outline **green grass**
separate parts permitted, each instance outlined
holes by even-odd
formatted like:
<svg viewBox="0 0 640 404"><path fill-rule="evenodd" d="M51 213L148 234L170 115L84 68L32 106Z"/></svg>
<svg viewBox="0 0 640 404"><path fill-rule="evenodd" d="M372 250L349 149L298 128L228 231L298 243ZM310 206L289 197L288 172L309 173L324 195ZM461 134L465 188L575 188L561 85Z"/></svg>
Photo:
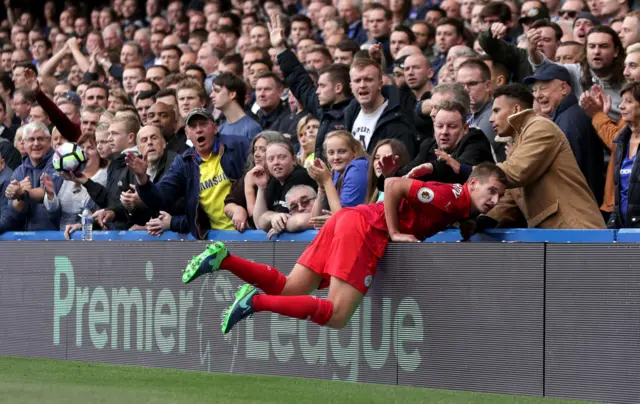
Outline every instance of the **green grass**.
<svg viewBox="0 0 640 404"><path fill-rule="evenodd" d="M0 357L0 403L114 403L120 404L133 403L276 403L280 404L345 403L387 404L392 403L457 403L540 404L579 403L578 401L461 392L355 383L334 382L296 378L234 375L126 366L118 366L58 360Z"/></svg>

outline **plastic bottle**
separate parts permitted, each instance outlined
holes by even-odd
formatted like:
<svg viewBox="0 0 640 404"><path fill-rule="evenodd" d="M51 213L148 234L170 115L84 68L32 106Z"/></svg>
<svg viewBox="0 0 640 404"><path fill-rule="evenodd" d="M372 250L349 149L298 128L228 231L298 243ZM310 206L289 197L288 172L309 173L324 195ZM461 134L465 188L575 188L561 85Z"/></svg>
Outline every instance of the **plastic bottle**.
<svg viewBox="0 0 640 404"><path fill-rule="evenodd" d="M89 209L85 208L81 214L82 234L82 241L92 241L92 236L93 220L92 213Z"/></svg>

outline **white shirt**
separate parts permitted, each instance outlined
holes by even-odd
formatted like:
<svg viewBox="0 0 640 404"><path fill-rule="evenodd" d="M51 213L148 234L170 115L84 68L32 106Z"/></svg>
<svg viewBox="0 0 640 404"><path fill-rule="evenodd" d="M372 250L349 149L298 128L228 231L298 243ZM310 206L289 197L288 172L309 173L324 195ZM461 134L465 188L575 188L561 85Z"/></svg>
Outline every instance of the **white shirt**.
<svg viewBox="0 0 640 404"><path fill-rule="evenodd" d="M353 136L363 144L365 150L367 150L376 126L379 119L388 104L388 100L384 100L386 101L372 113L368 114L361 110L358 115L353 125L352 132Z"/></svg>

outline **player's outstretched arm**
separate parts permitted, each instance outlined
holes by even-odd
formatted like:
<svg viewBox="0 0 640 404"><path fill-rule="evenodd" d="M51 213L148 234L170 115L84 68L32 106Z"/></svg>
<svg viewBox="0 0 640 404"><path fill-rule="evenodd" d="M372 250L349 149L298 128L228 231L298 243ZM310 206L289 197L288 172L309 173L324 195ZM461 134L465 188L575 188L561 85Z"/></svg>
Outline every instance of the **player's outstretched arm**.
<svg viewBox="0 0 640 404"><path fill-rule="evenodd" d="M384 195L384 207L386 222L390 237L392 241L401 242L418 242L417 238L413 235L400 233L398 213L400 202L409 195L409 191L414 180L406 178L389 178L385 180Z"/></svg>

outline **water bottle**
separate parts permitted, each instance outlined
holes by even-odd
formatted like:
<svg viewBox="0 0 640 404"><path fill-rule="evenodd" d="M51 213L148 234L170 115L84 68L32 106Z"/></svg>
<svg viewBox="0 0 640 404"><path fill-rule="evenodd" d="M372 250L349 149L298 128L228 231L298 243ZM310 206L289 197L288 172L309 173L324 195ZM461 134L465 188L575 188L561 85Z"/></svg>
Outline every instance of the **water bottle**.
<svg viewBox="0 0 640 404"><path fill-rule="evenodd" d="M82 241L92 241L92 236L93 220L92 213L89 209L85 208L81 214L82 236Z"/></svg>

